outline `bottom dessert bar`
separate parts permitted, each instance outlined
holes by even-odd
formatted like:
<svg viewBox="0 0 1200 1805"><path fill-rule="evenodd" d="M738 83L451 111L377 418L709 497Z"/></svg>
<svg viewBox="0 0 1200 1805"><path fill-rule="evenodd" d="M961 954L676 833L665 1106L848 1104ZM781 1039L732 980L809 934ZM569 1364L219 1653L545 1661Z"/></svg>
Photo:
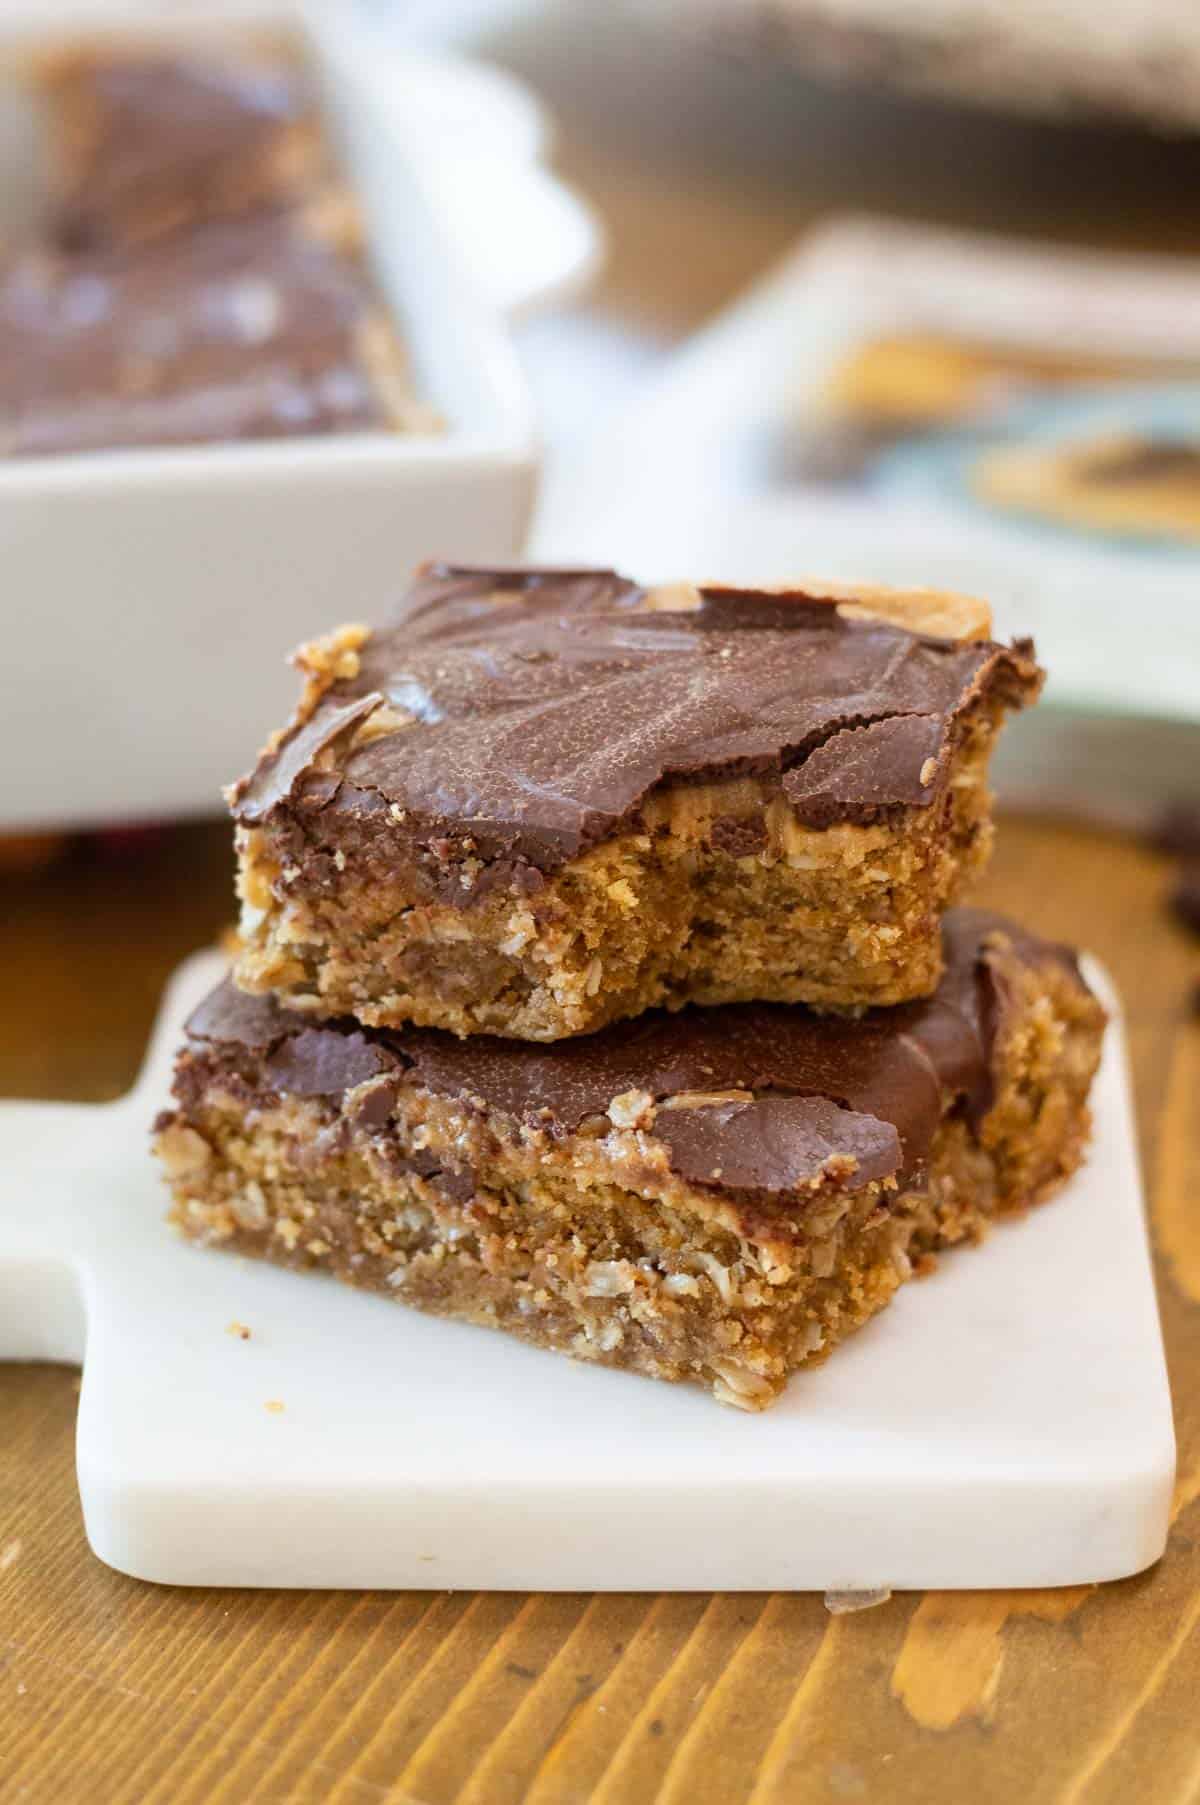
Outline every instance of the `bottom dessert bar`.
<svg viewBox="0 0 1200 1805"><path fill-rule="evenodd" d="M978 1233L988 1217L1044 1198L1078 1165L1088 1129L1087 1100L1105 1020L1069 953L984 912L957 910L945 922L946 976L931 999L848 1021L782 1005L742 1005L646 1016L552 1048L484 1037L461 1041L432 1030L364 1030L353 1022L316 1024L224 983L192 1014L175 1075L176 1106L156 1122L156 1144L174 1192L173 1219L187 1236L296 1267L322 1269L430 1312L507 1330L539 1345L664 1379L699 1381L724 1402L759 1410L777 1397L792 1369L817 1360L888 1301L919 1255Z"/></svg>

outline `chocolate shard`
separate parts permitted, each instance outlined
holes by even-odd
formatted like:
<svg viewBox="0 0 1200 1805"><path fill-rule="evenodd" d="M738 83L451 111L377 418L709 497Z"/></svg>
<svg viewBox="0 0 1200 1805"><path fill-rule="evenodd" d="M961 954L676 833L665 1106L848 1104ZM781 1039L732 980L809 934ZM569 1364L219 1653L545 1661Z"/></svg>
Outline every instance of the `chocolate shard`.
<svg viewBox="0 0 1200 1805"><path fill-rule="evenodd" d="M284 1039L265 1061L264 1071L273 1087L289 1094L300 1096L342 1096L347 1091L397 1067L400 1062L388 1048L371 1039L363 1031L344 1031L334 1040L320 1028L307 1028Z"/></svg>
<svg viewBox="0 0 1200 1805"><path fill-rule="evenodd" d="M304 1019L294 1012L286 1011L269 995L251 995L239 990L228 977L190 1013L185 1024L186 1038L193 1043L237 1044L252 1052L268 1050L286 1037L299 1031Z"/></svg>
<svg viewBox="0 0 1200 1805"><path fill-rule="evenodd" d="M319 800L322 806L334 801L338 787L336 779L312 770L312 761L339 736L370 715L382 699L370 693L332 709L324 709L289 736L278 750L265 755L258 769L237 797L238 818L244 825L251 825L260 819L274 800L289 797L301 777L307 774L310 800ZM271 800L264 805L264 791ZM319 786L319 797L312 793Z"/></svg>
<svg viewBox="0 0 1200 1805"><path fill-rule="evenodd" d="M783 788L799 819L811 827L825 827L845 818L851 807L863 821L901 805L926 806L936 792L945 767L946 731L943 716L898 715L839 731L812 752L802 765L784 774Z"/></svg>
<svg viewBox="0 0 1200 1805"><path fill-rule="evenodd" d="M826 1098L771 1094L745 1102L725 1102L706 1107L661 1108L654 1124L654 1135L668 1148L673 1169L691 1183L749 1196L795 1192L831 1176L853 1188L894 1176L902 1166L902 1149L895 1125L844 1108Z"/></svg>

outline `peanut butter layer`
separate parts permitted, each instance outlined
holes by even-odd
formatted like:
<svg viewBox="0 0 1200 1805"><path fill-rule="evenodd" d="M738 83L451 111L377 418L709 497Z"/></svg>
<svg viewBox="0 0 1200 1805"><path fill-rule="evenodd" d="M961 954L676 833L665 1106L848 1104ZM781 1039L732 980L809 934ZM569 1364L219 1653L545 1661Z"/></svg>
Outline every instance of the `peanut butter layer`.
<svg viewBox="0 0 1200 1805"><path fill-rule="evenodd" d="M1034 698L1042 679L1028 643L1005 648L987 639L987 609L962 597L830 587L757 592L675 585L646 590L611 572L498 571L429 566L420 574L397 623L372 634L362 627L301 655L310 683L297 715L229 795L238 825L244 947L236 979L314 1013L552 1041L655 1006L762 998L846 1009L900 1001L928 992L937 980L939 916L986 857L990 835L987 759L1004 715Z"/></svg>
<svg viewBox="0 0 1200 1805"><path fill-rule="evenodd" d="M948 917L946 973L934 998L851 1022L768 1004L651 1016L546 1050L502 1040L313 1023L225 984L191 1017L175 1083L177 1107L158 1122L158 1144L175 1192L174 1218L189 1236L303 1266L320 1266L433 1311L506 1328L539 1343L666 1378L700 1380L724 1400L755 1409L772 1400L794 1367L817 1357L884 1303L909 1269L907 1251L978 1234L989 1216L1045 1196L1079 1161L1103 1018L1067 950L1037 940L997 917L961 910Z"/></svg>

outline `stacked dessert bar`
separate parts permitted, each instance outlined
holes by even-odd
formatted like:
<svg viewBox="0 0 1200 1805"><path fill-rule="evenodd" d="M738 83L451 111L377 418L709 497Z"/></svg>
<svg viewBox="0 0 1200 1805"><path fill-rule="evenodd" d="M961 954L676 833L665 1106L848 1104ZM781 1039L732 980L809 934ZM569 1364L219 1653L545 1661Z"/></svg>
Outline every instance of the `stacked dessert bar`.
<svg viewBox="0 0 1200 1805"><path fill-rule="evenodd" d="M0 269L0 453L20 457L428 426L432 418L414 402L399 339L364 266L355 206L337 182L309 83L294 62L248 50L170 52L113 46L59 53L38 66L36 86L46 123L49 197L29 239L10 248Z"/></svg>
<svg viewBox="0 0 1200 1805"><path fill-rule="evenodd" d="M756 1410L881 1306L934 1251L1050 1194L1080 1161L1104 1018L1070 952L994 915L950 906L987 857L991 832L987 760L1005 716L1035 700L1042 678L1029 643L995 644L986 607L958 596L818 586L768 592L677 584L646 589L607 571L502 571L425 567L395 623L375 632L348 627L298 655L307 682L297 713L230 793L238 840L242 927L234 973L193 1014L157 1139L183 1234L299 1268L326 1268L357 1285L580 1357L710 1388L721 1401Z"/></svg>

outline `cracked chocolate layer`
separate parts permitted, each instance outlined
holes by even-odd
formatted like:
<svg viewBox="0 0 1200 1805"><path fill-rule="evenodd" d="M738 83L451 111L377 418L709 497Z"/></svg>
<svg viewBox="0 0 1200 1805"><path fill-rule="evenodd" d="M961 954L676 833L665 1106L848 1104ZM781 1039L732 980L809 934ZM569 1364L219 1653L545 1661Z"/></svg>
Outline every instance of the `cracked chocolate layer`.
<svg viewBox="0 0 1200 1805"><path fill-rule="evenodd" d="M992 1102L993 1049L1011 999L1010 966L1062 965L1083 988L1070 950L1037 939L985 910L951 910L944 924L945 972L932 998L850 1020L820 1017L801 1007L755 1004L647 1015L547 1048L486 1036L459 1040L431 1030L365 1030L350 1021L315 1025L267 997L248 997L227 980L193 1015L186 1028L192 1043L243 1051L255 1061L256 1082L278 1094L343 1097L352 1089L391 1076L481 1109L528 1120L561 1139L608 1112L614 1098L642 1098L648 1109L679 1095L709 1100L685 1115L659 1108L652 1131L673 1170L693 1183L739 1194L786 1196L829 1171L838 1159L859 1175L911 1182L924 1165L949 1097L977 1124Z"/></svg>
<svg viewBox="0 0 1200 1805"><path fill-rule="evenodd" d="M872 823L906 807L931 806L944 792L956 724L979 705L1016 706L1033 698L1041 680L1029 645L938 637L868 613L846 594L794 589L776 593L711 587L647 590L609 571L501 571L433 565L420 572L397 623L367 637L353 674L337 679L231 794L235 816L244 826L260 825L293 806L349 814L443 862L475 859L551 872L635 822L640 806L657 787L754 774L775 784L801 824Z"/></svg>

